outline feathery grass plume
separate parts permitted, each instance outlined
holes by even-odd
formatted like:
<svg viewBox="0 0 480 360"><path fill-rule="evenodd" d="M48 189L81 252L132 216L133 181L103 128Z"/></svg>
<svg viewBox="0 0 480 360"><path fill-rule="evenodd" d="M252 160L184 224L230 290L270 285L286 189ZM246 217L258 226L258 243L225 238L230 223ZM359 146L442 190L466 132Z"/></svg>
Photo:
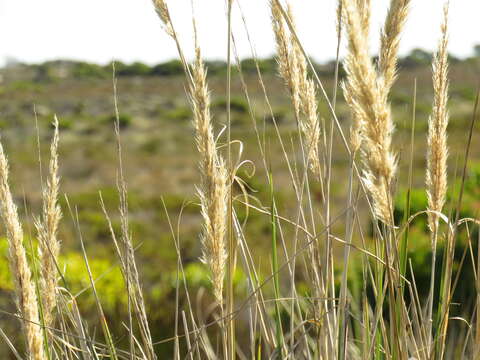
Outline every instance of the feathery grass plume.
<svg viewBox="0 0 480 360"><path fill-rule="evenodd" d="M355 103L353 85L348 80L342 83L342 87L346 101L350 109L352 119L349 134L350 147L353 154L357 153L361 146L362 141L361 126L365 119L362 119L362 112L358 104ZM356 0L361 20L361 27L365 37L368 38L370 30L370 19L371 15L370 10L370 0ZM337 33L341 28L340 22L342 21L344 9L344 0L339 0L337 8Z"/></svg>
<svg viewBox="0 0 480 360"><path fill-rule="evenodd" d="M196 142L201 158L200 163L201 183L198 189L204 222L201 239L202 243L202 260L210 269L215 299L220 306L223 302L223 285L227 258L226 241L229 186L229 176L224 159L218 154L211 121L209 92L206 79L206 70L201 55L197 40L196 27L194 21L195 45L196 60L192 66L188 65L172 24L168 7L165 0L153 0L156 11L164 25L167 32L174 40L187 76L189 95L193 110L193 119L196 132Z"/></svg>
<svg viewBox="0 0 480 360"><path fill-rule="evenodd" d="M363 147L362 145L363 161L365 166L364 175L364 181L373 201L375 216L380 220L388 224L393 223L392 214L391 187L397 166L395 156L391 149L391 140L394 129L390 107L387 99L388 95L377 78L377 73L368 52L368 40L362 25L362 17L357 4L354 0L344 0L344 18L346 30L348 37L348 52L345 62L345 68L347 75L347 99L353 107L352 111L356 121L360 120Z"/></svg>
<svg viewBox="0 0 480 360"><path fill-rule="evenodd" d="M317 180L321 180L321 170L319 150L318 146L321 132L316 99L316 87L314 81L308 77L307 62L303 53L297 41L291 36L290 41L293 52L294 73L297 77L299 86L299 95L301 108L304 118L299 123L307 145L307 155L311 171L316 176ZM295 23L293 13L290 4L288 4L288 15L295 30Z"/></svg>
<svg viewBox="0 0 480 360"><path fill-rule="evenodd" d="M358 8L361 18L361 22L362 28L364 32L367 37L369 36L370 29L371 11L371 0L356 0Z"/></svg>
<svg viewBox="0 0 480 360"><path fill-rule="evenodd" d="M354 98L355 94L354 90L352 86L348 80L342 83L342 87L347 105L349 106L351 114L351 123L349 133L350 151L351 149L352 154L356 154L360 148L362 143L362 132L361 134L362 124L367 120L361 116L365 115L364 114L361 109L360 105L356 103Z"/></svg>
<svg viewBox="0 0 480 360"><path fill-rule="evenodd" d="M23 242L23 232L18 215L17 208L13 200L8 181L9 172L8 163L2 144L0 142L0 204L1 216L5 225L9 247L9 258L10 266L15 282L15 289L17 304L21 316L24 320L23 325L25 332L28 352L31 359L38 360L46 359L43 347L43 337L39 317L37 296L36 291Z"/></svg>
<svg viewBox="0 0 480 360"><path fill-rule="evenodd" d="M343 8L343 0L339 0L337 1L336 16L336 27L337 37L342 31L342 26Z"/></svg>
<svg viewBox="0 0 480 360"><path fill-rule="evenodd" d="M298 71L297 65L292 55L292 51L287 31L278 3L274 0L270 0L272 25L276 42L276 46L278 69L280 75L284 81L289 92L296 116L298 119L300 116L300 95L298 79L297 75Z"/></svg>
<svg viewBox="0 0 480 360"><path fill-rule="evenodd" d="M449 120L449 116L447 107L449 86L448 73L448 54L447 50L448 42L448 7L446 6L444 10L444 21L441 27L442 37L440 41L438 50L434 56L433 65L433 77L434 97L432 113L428 122L428 133L427 164L426 180L428 203L428 209L437 212L441 212L445 203L447 187L447 160L448 156L447 133L447 128ZM438 215L433 213L429 213L429 226L431 231L435 232L438 225Z"/></svg>
<svg viewBox="0 0 480 360"><path fill-rule="evenodd" d="M433 340L431 336L433 305L433 300L435 284L436 252L438 237L439 216L438 213L442 212L446 200L447 184L447 160L448 156L447 133L447 128L449 120L448 107L447 109L449 87L448 72L448 2L444 8L444 18L441 28L441 38L439 42L438 49L434 56L432 68L433 78L434 97L432 111L428 124L427 151L426 188L428 204L428 210L433 211L428 213L428 224L431 232L432 264L429 295L428 300L427 317L428 348L430 352Z"/></svg>
<svg viewBox="0 0 480 360"><path fill-rule="evenodd" d="M163 28L167 35L171 37L174 41L183 67L186 75L189 81L192 82L192 77L189 66L184 53L181 46L179 39L173 25L167 3L165 0L152 0L155 10L161 22L162 22Z"/></svg>
<svg viewBox="0 0 480 360"><path fill-rule="evenodd" d="M313 80L307 79L302 87L301 98L303 111L305 116L305 120L300 122L300 126L306 141L308 162L312 172L318 181L321 181L322 171L320 162L319 145L320 137L321 133L320 124L318 117L316 97L316 88Z"/></svg>
<svg viewBox="0 0 480 360"><path fill-rule="evenodd" d="M193 79L189 89L193 110L193 118L196 131L196 144L201 157L200 161L201 183L198 190L201 203L202 213L204 221L202 239L202 260L210 268L215 298L220 305L223 301L223 284L227 257L226 240L229 177L225 162L217 152L215 139L211 123L210 99L206 77L206 70L201 57L200 48L196 44L196 58L194 63L191 67Z"/></svg>
<svg viewBox="0 0 480 360"><path fill-rule="evenodd" d="M356 0L357 7L360 14L362 28L365 32L366 36L370 35L369 34L370 24L370 19L371 15L370 10L371 4L371 0ZM337 4L336 14L337 18L336 27L337 25L337 35L341 30L341 22L343 17L344 5L344 0L339 0Z"/></svg>
<svg viewBox="0 0 480 360"><path fill-rule="evenodd" d="M385 92L389 92L396 78L397 60L400 40L400 36L408 15L410 0L391 0L390 5L385 23L381 33L381 41L379 59L379 69L380 73L383 78L383 86L385 86Z"/></svg>
<svg viewBox="0 0 480 360"><path fill-rule="evenodd" d="M279 72L284 80L289 91L296 115L299 120L299 125L306 143L306 150L309 166L316 179L321 181L321 169L319 151L318 146L321 134L316 99L316 87L314 81L308 77L307 62L303 53L296 40L293 36L288 36L278 2L274 1L270 1L272 16L272 23L276 41L279 67ZM287 11L293 27L295 28L295 23L292 10L289 3Z"/></svg>
<svg viewBox="0 0 480 360"><path fill-rule="evenodd" d="M167 34L173 37L174 35L173 27L171 21L171 19L168 7L165 0L152 0L156 11L164 26L164 30L165 30Z"/></svg>
<svg viewBox="0 0 480 360"><path fill-rule="evenodd" d="M59 141L58 120L56 115L53 122L54 128L54 134L50 149L50 154L49 175L46 187L43 191L43 211L41 220L36 220L35 225L38 233L39 243L39 254L42 277L41 278L41 291L45 326L50 326L54 320L53 311L56 304L57 270L57 260L60 249L60 243L57 236L58 225L62 216L61 209L57 202L59 187L58 164L58 145Z"/></svg>

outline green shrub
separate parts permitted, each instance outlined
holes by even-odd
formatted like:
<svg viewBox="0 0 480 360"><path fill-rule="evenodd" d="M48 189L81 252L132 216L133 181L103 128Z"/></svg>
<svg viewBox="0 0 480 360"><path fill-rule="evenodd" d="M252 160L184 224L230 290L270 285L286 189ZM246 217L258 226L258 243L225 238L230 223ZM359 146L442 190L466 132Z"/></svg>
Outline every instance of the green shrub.
<svg viewBox="0 0 480 360"><path fill-rule="evenodd" d="M181 106L169 111L165 112L165 117L169 120L179 120L183 121L188 120L192 118L192 113L190 107L185 106Z"/></svg>
<svg viewBox="0 0 480 360"><path fill-rule="evenodd" d="M52 70L48 63L44 63L42 64L34 65L35 73L34 82L46 83L50 82L54 80L54 76L52 72Z"/></svg>
<svg viewBox="0 0 480 360"><path fill-rule="evenodd" d="M124 113L120 113L118 119L119 123L119 127L122 129L126 128L132 125L133 121L133 117L129 115ZM103 122L106 123L114 124L117 119L116 114L111 115L104 118Z"/></svg>
<svg viewBox="0 0 480 360"><path fill-rule="evenodd" d="M410 196L410 215L426 210L427 206L427 197L426 192L424 188L415 188L411 189ZM394 211L394 215L396 223L400 223L403 222L407 201L407 190L399 191L396 197L397 199L395 203ZM426 215L424 215L416 218L415 223L421 226L424 231L428 230L426 226Z"/></svg>
<svg viewBox="0 0 480 360"><path fill-rule="evenodd" d="M103 212L90 209L79 213L79 221L81 226L85 228L85 233L89 235L88 240L109 242L112 240L107 221Z"/></svg>
<svg viewBox="0 0 480 360"><path fill-rule="evenodd" d="M397 91L393 92L392 92L390 96L390 100L393 105L410 105L411 107L413 95L412 97L412 95Z"/></svg>
<svg viewBox="0 0 480 360"><path fill-rule="evenodd" d="M273 110L273 114L269 113L266 113L264 118L267 124L273 124L275 119L275 123L280 124L285 123L288 117L289 109L284 107L278 107Z"/></svg>
<svg viewBox="0 0 480 360"><path fill-rule="evenodd" d="M471 164L468 170L466 182L465 183L465 187L467 194L471 194L474 196L480 195L480 162L476 162L476 163Z"/></svg>
<svg viewBox="0 0 480 360"><path fill-rule="evenodd" d="M74 65L72 72L73 77L81 79L84 78L101 78L99 79L107 78L111 75L107 68L99 65L83 62L79 62Z"/></svg>
<svg viewBox="0 0 480 360"><path fill-rule="evenodd" d="M149 139L144 142L140 147L141 151L151 154L157 153L161 147L161 142L156 138L152 138L154 139Z"/></svg>
<svg viewBox="0 0 480 360"><path fill-rule="evenodd" d="M67 130L72 129L74 124L74 120L70 118L62 117L63 118L58 118L58 125L60 130ZM50 126L53 130L53 123L50 123Z"/></svg>
<svg viewBox="0 0 480 360"><path fill-rule="evenodd" d="M451 98L458 98L460 99L469 101L474 102L476 97L476 89L471 87L456 87L452 89L451 88L450 94L451 92Z"/></svg>
<svg viewBox="0 0 480 360"><path fill-rule="evenodd" d="M40 85L31 81L17 80L18 81L14 81L8 85L5 91L7 92L10 91L14 91L35 92L39 92L42 88Z"/></svg>
<svg viewBox="0 0 480 360"><path fill-rule="evenodd" d="M88 192L79 192L69 196L69 203L80 211L89 211L93 210L100 211L100 192L107 209L117 209L119 205L119 195L116 187L104 187L96 191ZM133 210L142 208L142 200L139 195L132 190L128 194L128 205ZM68 205L63 197L59 198L60 205L64 208Z"/></svg>
<svg viewBox="0 0 480 360"><path fill-rule="evenodd" d="M108 314L115 314L120 312L127 304L127 294L125 290L125 286L119 266L110 259L105 259L96 257L91 254L88 254L89 265L91 269L93 278L96 279L95 286L103 307ZM83 256L79 253L73 252L69 252L65 256L61 256L59 265L61 269L65 269L65 278L72 294L82 293L78 296L81 307L89 310L96 307L96 301L91 289L91 285Z"/></svg>
<svg viewBox="0 0 480 360"><path fill-rule="evenodd" d="M171 61L153 66L150 73L153 75L158 76L166 76L183 75L183 66L180 60L171 60Z"/></svg>
<svg viewBox="0 0 480 360"><path fill-rule="evenodd" d="M212 289L212 283L210 278L210 274L208 268L204 264L197 262L191 262L184 267L185 278L183 279L189 287L197 289L203 287L208 289ZM245 286L246 279L244 274L240 267L236 267L233 279L233 284L236 292L241 290L241 288ZM176 280L176 276L171 276L171 286L174 287Z"/></svg>
<svg viewBox="0 0 480 360"><path fill-rule="evenodd" d="M247 101L245 100L241 97L237 96L233 96L231 99L230 104L231 111L239 113L244 114L249 112L249 107ZM227 100L226 98L222 98L213 102L212 107L217 110L226 110L227 106Z"/></svg>
<svg viewBox="0 0 480 360"><path fill-rule="evenodd" d="M399 61L399 66L406 68L412 68L422 66L430 66L433 57L431 53L421 49L416 48L412 50L409 55L408 55Z"/></svg>
<svg viewBox="0 0 480 360"><path fill-rule="evenodd" d="M146 76L150 74L151 72L151 68L147 65L141 62L134 62L134 63L127 65L123 64L118 66L118 68L116 68L116 73L120 76Z"/></svg>
<svg viewBox="0 0 480 360"><path fill-rule="evenodd" d="M205 63L208 73L209 76L214 76L223 75L225 74L227 70L227 66L225 62L223 61L206 61Z"/></svg>
<svg viewBox="0 0 480 360"><path fill-rule="evenodd" d="M256 64L254 59L252 58L245 59L241 61L241 67L243 72L249 74L257 74L257 67L256 69L257 64L263 75L269 73L271 74L276 72L276 68L277 66L275 58L271 57L271 58L262 59L258 59Z"/></svg>

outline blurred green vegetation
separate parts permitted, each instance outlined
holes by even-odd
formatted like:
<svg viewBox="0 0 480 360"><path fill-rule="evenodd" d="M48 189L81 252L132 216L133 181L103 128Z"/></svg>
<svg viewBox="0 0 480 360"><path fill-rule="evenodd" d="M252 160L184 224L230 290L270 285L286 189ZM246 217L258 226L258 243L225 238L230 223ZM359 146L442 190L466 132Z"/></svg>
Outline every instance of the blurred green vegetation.
<svg viewBox="0 0 480 360"><path fill-rule="evenodd" d="M458 228L455 247L454 278L458 276L459 280L457 285L458 289L454 294L453 303L457 302L471 307L475 289L470 285L474 282L475 272L471 259L477 256L478 250L478 227L471 224L461 224ZM426 297L428 292L431 272L431 246L430 233L427 222L427 215L423 213L415 217L411 223L409 230L409 256L414 270L417 289L421 298ZM480 162L471 163L466 175L460 215L460 219L477 218L480 210ZM427 207L427 198L425 190L416 188L410 192L410 212L411 216L424 211ZM455 183L450 186L447 195L447 203L445 207L446 214L452 214L450 218L455 219L461 183L461 179L457 179ZM404 217L404 211L406 207L407 191L404 189L397 194L397 200L395 204L395 221L399 224ZM447 233L447 225L441 221L440 239L437 248L437 270L441 269ZM457 313L461 315L464 309L460 309ZM439 283L440 273L438 273L437 286ZM462 265L462 259L466 252L466 256ZM409 273L408 279L412 279Z"/></svg>
<svg viewBox="0 0 480 360"><path fill-rule="evenodd" d="M101 193L116 233L120 231L116 142L113 132L114 113L111 64L105 66L80 62L57 61L38 65L19 65L18 70L8 69L0 86L0 127L5 148L9 156L16 199L26 223L26 233L33 233L31 215L39 213L41 205L38 151L43 159L42 167L45 172L53 115L58 115L61 130L60 157L62 188L60 203L65 216L59 234L63 244L61 262L70 291L76 296L85 316L95 319L93 299L77 234L68 205L80 220L80 227L103 306L109 319L125 318L126 305L125 290L109 230L99 202ZM201 221L195 185L199 179L190 105L185 95L184 69L178 60L152 66L138 62L130 64L116 63L124 172L127 181L130 227L155 340L168 338L172 335L177 279L177 255L173 238L178 240L186 279L179 278L181 293L185 281L192 295L199 295L198 304L207 306L211 301L209 275L204 265L199 262ZM297 142L297 131L287 92L277 74L275 58L260 59L258 65L264 77L270 103L266 104L258 81L255 61L245 58L241 63L252 106L250 110L235 68L232 79L232 138L242 141L233 145L234 150L243 149L243 159L251 159L254 166L246 165L237 173L244 183L249 203L261 210L270 203L269 188L258 145L259 140L275 179L275 198L279 213L288 217L295 217L297 205L283 153L284 148L296 171L300 157ZM406 195L405 184L409 158L409 146L414 80L418 80L414 157L414 171L411 208L413 214L426 208L424 185L426 129L432 101L430 54L422 50L415 50L400 61L399 78L390 97L397 130L395 138L400 170L395 215L398 222L403 219ZM470 121L477 86L475 75L480 67L480 57L475 57L452 62L451 77L449 143L451 147L449 164L450 184L447 211L454 209L466 137L465 130ZM240 222L244 226L245 240L252 249L252 257L258 266L260 279L265 279L272 269L269 262L271 225L268 214L245 207L241 186L236 186L234 206ZM410 255L420 291L428 288L431 251L425 215L419 215L412 223L410 230ZM216 135L226 123L225 63L221 61L207 62L211 91L213 119ZM472 146L472 158L465 184L462 217L477 217L480 209L480 147ZM332 190L332 214L339 215L345 206L346 170L348 165L340 139L336 137L334 143ZM8 266L6 240L0 242L0 288L3 302L7 301L13 312L12 284ZM468 255L461 274L456 299L469 299L473 273ZM362 256L352 251L352 266L349 276L352 293L359 292ZM315 65L328 92L332 94L334 62ZM345 102L340 95L336 106L341 127L348 130L350 118ZM465 247L466 231L463 225L459 234L456 263L457 269ZM285 222L282 232L286 247L293 246L294 228ZM309 187L315 205L321 200L321 189L317 182ZM299 270L297 292L308 297L309 290ZM324 101L319 100L319 112L324 122L329 125L330 117ZM235 277L236 291L242 293L246 275L239 272ZM273 117L284 140L283 149L276 138ZM359 211L360 223L369 228L366 211ZM258 140L252 126L252 114L260 132ZM38 120L40 145L38 150L35 112ZM171 347L171 342L158 347L158 352ZM440 241L438 258L440 262L444 244ZM120 323L114 332L125 334ZM224 149L225 137L220 137L219 146ZM332 230L344 234L341 224ZM473 143L478 144L478 130ZM319 230L322 217L318 214Z"/></svg>
<svg viewBox="0 0 480 360"><path fill-rule="evenodd" d="M112 63L101 65L81 61L55 60L40 64L30 65L19 64L31 72L32 81L41 82L50 82L60 78L71 77L79 79L89 78L94 79L112 78ZM138 61L126 64L120 61L115 61L116 75L120 77L138 77L159 76L163 77L183 75L183 65L179 60L175 59L162 63L151 65ZM261 59L248 58L241 60L239 65L243 73L248 75L257 74L257 68L264 74L276 74L277 63L274 57ZM412 50L405 56L399 59L399 68L411 70L418 68L430 66L433 56L431 52L417 48ZM227 65L223 60L205 61L210 76L223 76L227 70ZM450 64L466 63L478 65L479 53L477 44L472 51L472 56L465 59L460 59L449 54ZM335 62L331 61L323 64L313 62L315 69L320 76L332 76L335 66ZM341 63L339 73L342 78L344 73ZM237 68L233 66L233 73L238 74Z"/></svg>

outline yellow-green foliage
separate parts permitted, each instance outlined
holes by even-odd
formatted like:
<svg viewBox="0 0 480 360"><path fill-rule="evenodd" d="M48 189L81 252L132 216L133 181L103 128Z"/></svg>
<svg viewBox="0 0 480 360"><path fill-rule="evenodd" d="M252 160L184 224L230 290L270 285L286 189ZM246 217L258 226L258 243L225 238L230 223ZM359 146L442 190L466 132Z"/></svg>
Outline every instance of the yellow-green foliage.
<svg viewBox="0 0 480 360"><path fill-rule="evenodd" d="M8 262L8 244L6 238L1 238L0 241L0 290L13 290L13 283Z"/></svg>
<svg viewBox="0 0 480 360"><path fill-rule="evenodd" d="M123 279L118 265L110 259L96 258L90 255L89 262L93 276L96 281L95 285L99 294L102 305L107 312L111 313L123 306L127 304L127 299ZM70 252L60 258L60 268L63 272L69 289L73 295L79 294L79 303L87 309L95 307L95 300L91 289L88 275L83 257L80 253ZM10 291L14 289L7 256L8 252L8 244L3 237L0 241L0 290ZM61 282L60 286L64 286Z"/></svg>
<svg viewBox="0 0 480 360"><path fill-rule="evenodd" d="M111 313L127 305L127 297L124 283L121 272L117 264L110 259L96 258L90 255L89 258L89 263L95 283L96 288L105 311ZM84 259L82 254L71 252L60 258L60 266L65 272L65 277L68 285L73 295L77 295L78 293L82 292L78 300L86 309L95 307L95 302Z"/></svg>
<svg viewBox="0 0 480 360"><path fill-rule="evenodd" d="M196 262L192 262L194 263L190 263L184 267L185 279L186 284L187 283L188 287L196 289L202 287L210 289L212 288L212 284L209 273L207 267L203 264ZM234 275L233 279L233 283L236 291L242 291L245 284L246 276L240 268L237 268ZM171 275L171 283L172 287L175 286L176 275L173 272Z"/></svg>

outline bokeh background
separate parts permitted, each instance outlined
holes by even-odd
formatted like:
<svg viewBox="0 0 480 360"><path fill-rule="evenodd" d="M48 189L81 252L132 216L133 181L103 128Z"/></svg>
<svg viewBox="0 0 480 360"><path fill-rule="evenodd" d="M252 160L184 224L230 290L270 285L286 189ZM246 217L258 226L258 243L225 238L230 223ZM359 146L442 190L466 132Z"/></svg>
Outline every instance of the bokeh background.
<svg viewBox="0 0 480 360"><path fill-rule="evenodd" d="M120 343L125 340L125 331L118 319L125 318L127 301L112 242L99 200L100 191L117 229L119 225L116 184L118 160L113 123L115 117L111 63L115 60L124 170L129 190L130 222L154 338L160 341L173 335L177 260L173 239L178 236L188 286L199 307L210 304L208 273L198 259L200 252L198 236L201 226L195 186L199 179L190 108L185 93L184 75L173 44L164 34L149 1L58 1L0 0L0 134L11 163L13 191L25 222L25 232L35 245L33 219L40 210L42 164L47 162L52 119L56 113L60 121L61 137L60 152L62 187L61 203L64 217L59 236L62 241L62 268L86 318L95 327L94 301L80 249L80 243L66 202L78 211L82 234L104 308ZM232 91L232 136L244 143L244 158L252 160L258 168L254 176L239 172L259 202L268 201L269 194L253 124L258 125L268 142L274 171L278 212L287 214L294 197L286 165L278 157L280 147L272 125L272 117L260 86L253 56L257 55L270 102L282 136L287 140L296 135L296 127L286 91L276 72L273 37L266 1L240 1L234 10L234 33L241 67L251 101L250 106L242 89L238 68L233 68ZM399 76L391 97L397 130L395 144L402 169L407 169L409 158L409 137L414 109L416 113L413 209L422 210L427 202L423 191L427 121L432 104L431 59L439 34L442 1L415 1L402 43ZM472 1L451 3L451 86L449 140L452 181L463 154L479 79L480 63L480 33L471 29L480 10L480 4ZM214 120L217 133L226 123L225 7L222 1L196 1L195 11L199 28L200 43L208 63ZM333 93L336 43L335 1L293 1L301 37L329 94ZM11 318L15 310L5 239L0 241L0 327L12 335L19 329L19 323ZM268 270L269 264L260 260L269 248L269 217L258 213L247 214L240 205L237 210L241 219L250 218L245 233L261 266ZM473 141L471 170L468 175L463 216L476 216L480 207L480 124L477 123ZM415 225L412 249L414 264L421 270L416 280L428 282L428 231L420 219ZM180 0L171 3L172 13L186 49L192 49L191 10L190 1ZM333 203L343 204L347 164L343 148L339 140L334 155ZM373 5L372 56L375 52L380 21L386 10L386 1L376 0ZM396 216L401 216L407 172L400 171ZM347 106L340 95L337 111L342 127L348 128L349 116ZM326 104L319 98L319 113L329 122ZM469 274L457 295L468 297ZM167 342L156 345L159 353L167 354L172 344ZM238 272L236 291L242 292L244 275ZM247 41L241 10L253 43ZM412 108L415 80L417 84L416 109ZM320 189L311 186L315 198L320 201ZM167 212L173 225L173 235L169 225Z"/></svg>

